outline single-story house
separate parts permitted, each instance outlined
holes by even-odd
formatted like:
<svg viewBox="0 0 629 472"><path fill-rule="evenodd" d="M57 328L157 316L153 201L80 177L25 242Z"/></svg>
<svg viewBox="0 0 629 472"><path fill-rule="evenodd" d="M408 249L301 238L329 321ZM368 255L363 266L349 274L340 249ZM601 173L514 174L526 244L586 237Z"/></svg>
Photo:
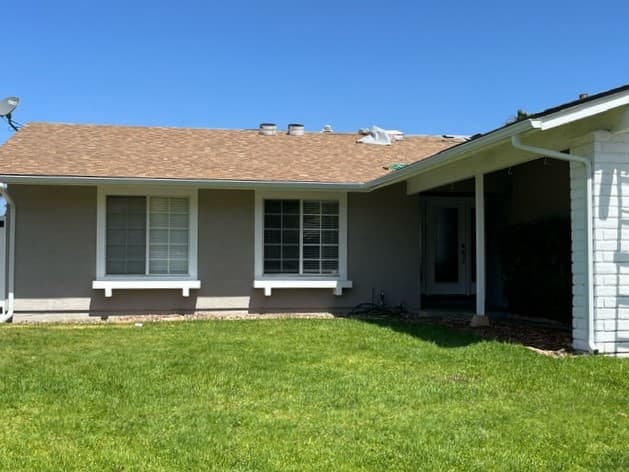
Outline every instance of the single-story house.
<svg viewBox="0 0 629 472"><path fill-rule="evenodd" d="M629 85L554 107L469 139L453 136L393 136L386 145L360 143L361 135L336 133L328 129L310 134L297 125L282 133L267 124L252 130L222 130L36 123L27 124L0 148L0 187L7 204L4 260L2 321L15 317L102 316L115 314L220 312L345 312L364 301L404 306L410 311L473 308L475 324L484 324L488 308L535 312L569 322L576 350L614 354L629 354Z"/></svg>

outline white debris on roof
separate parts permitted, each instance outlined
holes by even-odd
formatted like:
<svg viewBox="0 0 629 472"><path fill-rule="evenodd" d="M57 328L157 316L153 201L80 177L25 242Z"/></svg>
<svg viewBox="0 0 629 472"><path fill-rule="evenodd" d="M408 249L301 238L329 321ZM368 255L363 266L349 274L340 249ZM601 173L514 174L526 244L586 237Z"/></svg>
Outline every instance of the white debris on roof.
<svg viewBox="0 0 629 472"><path fill-rule="evenodd" d="M357 141L357 143L383 145L391 145L393 141L399 141L404 139L404 133L398 130L388 130L375 126L368 130L368 134L364 134L367 130L361 129L360 133L366 135Z"/></svg>

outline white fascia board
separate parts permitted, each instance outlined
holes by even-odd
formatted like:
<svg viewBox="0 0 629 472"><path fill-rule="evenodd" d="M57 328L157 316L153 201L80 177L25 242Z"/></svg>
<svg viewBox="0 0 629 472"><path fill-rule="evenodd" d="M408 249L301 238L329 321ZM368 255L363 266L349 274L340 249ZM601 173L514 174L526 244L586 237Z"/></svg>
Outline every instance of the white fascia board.
<svg viewBox="0 0 629 472"><path fill-rule="evenodd" d="M547 130L601 113L629 104L629 90L617 96L602 97L596 100L589 101L585 103L576 105L571 107L546 116L538 118L539 125L539 129L543 131Z"/></svg>
<svg viewBox="0 0 629 472"><path fill-rule="evenodd" d="M0 181L9 184L50 185L113 185L152 186L165 186L192 187L202 189L224 189L247 190L263 189L272 190L305 190L332 191L368 191L364 183L288 181L258 181L236 180L213 180L138 178L94 177L9 175L0 175Z"/></svg>

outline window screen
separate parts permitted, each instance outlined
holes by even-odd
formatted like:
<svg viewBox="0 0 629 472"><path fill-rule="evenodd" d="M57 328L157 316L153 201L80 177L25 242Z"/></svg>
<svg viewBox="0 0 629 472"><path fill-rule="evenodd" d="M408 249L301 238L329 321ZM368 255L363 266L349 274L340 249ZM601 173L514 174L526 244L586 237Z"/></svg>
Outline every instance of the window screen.
<svg viewBox="0 0 629 472"><path fill-rule="evenodd" d="M144 274L146 269L146 197L107 196L106 226L106 273L111 274Z"/></svg>

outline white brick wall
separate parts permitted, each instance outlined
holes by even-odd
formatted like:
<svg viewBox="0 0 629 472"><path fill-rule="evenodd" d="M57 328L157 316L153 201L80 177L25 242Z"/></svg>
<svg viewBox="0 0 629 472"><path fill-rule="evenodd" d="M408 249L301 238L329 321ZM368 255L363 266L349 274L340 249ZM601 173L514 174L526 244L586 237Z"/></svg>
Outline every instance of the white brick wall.
<svg viewBox="0 0 629 472"><path fill-rule="evenodd" d="M629 134L615 136L605 131L597 131L591 135L592 139L580 146L571 150L576 155L593 156L594 184L593 190L594 198L593 220L594 240L594 272L595 340L601 352L606 353L629 354ZM573 269L575 276L574 288L580 288L577 277L584 266L577 252L581 249L578 238L573 237ZM581 305L574 303L575 322L573 331L576 348L582 343L587 324L583 330L579 329L582 309ZM571 163L571 188L578 188L584 182L575 165ZM583 221L579 202L573 201L573 215ZM581 222L575 222L573 229L573 236L580 231ZM580 302L579 295L575 292L575 301Z"/></svg>
<svg viewBox="0 0 629 472"><path fill-rule="evenodd" d="M570 162L570 185L572 233L572 257L573 289L573 347L578 350L588 351L587 336L587 308L586 301L587 295L586 278L587 264L585 256L586 252L586 199L585 166L578 163ZM593 139L581 143L570 151L576 155L591 156L594 151Z"/></svg>

